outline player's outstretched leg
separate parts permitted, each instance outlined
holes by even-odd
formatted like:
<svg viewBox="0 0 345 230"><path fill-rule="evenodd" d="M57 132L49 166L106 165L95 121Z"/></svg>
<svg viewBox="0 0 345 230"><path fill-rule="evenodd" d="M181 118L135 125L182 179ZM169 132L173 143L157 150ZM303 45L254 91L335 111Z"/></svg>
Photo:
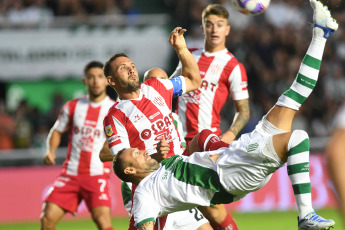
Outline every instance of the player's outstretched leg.
<svg viewBox="0 0 345 230"><path fill-rule="evenodd" d="M329 10L318 1L314 0L310 0L310 4L314 10L313 21L314 25L313 32L313 37L306 54L302 62L298 73L291 87L280 96L276 104L266 117L276 127L285 131L290 131L293 118L296 112L303 103L309 96L313 90L317 82L323 53L328 36L338 29L338 24L331 16Z"/></svg>
<svg viewBox="0 0 345 230"><path fill-rule="evenodd" d="M312 206L311 187L309 173L309 139L308 135L305 131L299 130L294 130L289 138L288 145L287 170L293 189L297 206L299 211L298 222L298 229L327 229L336 223L332 220L327 220L317 215L314 211Z"/></svg>

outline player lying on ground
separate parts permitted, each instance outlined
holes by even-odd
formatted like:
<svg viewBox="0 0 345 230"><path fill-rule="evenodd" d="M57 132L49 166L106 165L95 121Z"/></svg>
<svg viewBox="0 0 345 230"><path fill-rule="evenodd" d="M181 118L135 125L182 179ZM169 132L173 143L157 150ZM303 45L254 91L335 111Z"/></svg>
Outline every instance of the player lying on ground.
<svg viewBox="0 0 345 230"><path fill-rule="evenodd" d="M135 222L138 229L153 229L154 221L156 217L177 211L188 209L200 205L205 206L213 204L228 203L239 200L249 193L258 190L266 184L274 172L286 163L290 180L292 184L299 212L298 223L298 229L327 229L335 225L334 221L324 219L316 214L312 206L311 189L309 174L309 139L307 133L300 130L290 131L292 122L297 110L310 94L315 86L318 76L325 44L328 36L339 27L326 7L316 0L309 0L314 10L314 20L313 38L301 65L297 76L291 87L281 95L274 107L262 119L253 132L242 135L238 141L232 142L230 146L218 149L219 147L227 145L209 132L205 130L195 137L191 144L197 150L204 151L194 153L191 157L179 156L173 156L159 163L150 157L147 152L133 148L120 151L114 160L113 169L117 176L121 179L138 185L133 202L133 210L135 217Z"/></svg>

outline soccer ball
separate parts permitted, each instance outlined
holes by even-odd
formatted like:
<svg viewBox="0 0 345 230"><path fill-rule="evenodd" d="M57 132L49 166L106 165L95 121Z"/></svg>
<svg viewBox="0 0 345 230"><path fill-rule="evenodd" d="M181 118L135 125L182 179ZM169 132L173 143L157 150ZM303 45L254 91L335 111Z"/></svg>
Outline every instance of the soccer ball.
<svg viewBox="0 0 345 230"><path fill-rule="evenodd" d="M240 12L246 15L253 16L263 13L266 10L270 3L270 0L231 0L232 3L235 8Z"/></svg>

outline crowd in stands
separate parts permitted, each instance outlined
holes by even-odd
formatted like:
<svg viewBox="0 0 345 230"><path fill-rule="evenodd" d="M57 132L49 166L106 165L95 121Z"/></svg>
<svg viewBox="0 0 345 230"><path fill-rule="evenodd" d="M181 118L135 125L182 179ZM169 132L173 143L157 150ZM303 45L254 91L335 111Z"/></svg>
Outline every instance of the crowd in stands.
<svg viewBox="0 0 345 230"><path fill-rule="evenodd" d="M276 101L282 93L293 81L306 51L311 37L309 20L312 14L308 1L294 0L271 0L269 8L263 15L252 17L242 15L233 9L230 0L164 0L165 7L172 13L172 26L180 25L188 29L187 38L187 45L191 48L201 48L203 40L200 27L202 9L209 3L219 3L224 5L230 12L231 33L228 37L227 48L246 66L249 84L251 111L251 119L243 132L248 131ZM345 98L345 0L327 0L326 2L340 24L339 30L331 38L326 47L323 59L318 83L314 91L298 114L294 126L305 130L313 137L330 135L331 126L335 112ZM51 17L68 15L78 17L84 17L88 15L110 14L117 13L125 14L135 9L135 1L126 0L9 0L0 0L0 19L6 17L12 20L20 20L19 12L27 11L28 15L38 9ZM24 100L13 114L8 115L3 102L0 103L0 149L7 145L13 148L23 148L42 145L50 128L53 124L64 101L60 98L56 103L49 114L41 114L39 110L31 108ZM233 105L228 104L222 112L222 118L224 123L231 123L233 118ZM11 137L12 145L6 144L5 134ZM175 61L172 57L171 72L176 65Z"/></svg>

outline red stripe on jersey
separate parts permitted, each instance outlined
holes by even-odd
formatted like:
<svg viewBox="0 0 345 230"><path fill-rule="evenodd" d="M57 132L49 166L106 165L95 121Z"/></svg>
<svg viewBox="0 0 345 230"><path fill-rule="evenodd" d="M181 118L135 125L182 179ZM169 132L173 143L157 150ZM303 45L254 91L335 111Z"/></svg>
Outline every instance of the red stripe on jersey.
<svg viewBox="0 0 345 230"><path fill-rule="evenodd" d="M158 80L156 78L152 78L142 83L148 85L152 87L164 98L165 102L169 108L171 111L172 109L172 101L173 89L167 90L165 86Z"/></svg>
<svg viewBox="0 0 345 230"><path fill-rule="evenodd" d="M248 80L245 68L242 63L239 63L240 70L241 72L242 82L247 82ZM247 90L247 85L246 83L242 89L243 90Z"/></svg>
<svg viewBox="0 0 345 230"><path fill-rule="evenodd" d="M187 102L186 105L187 106L186 111L186 117L188 118L186 122L187 132L187 134L185 138L192 138L201 130L198 130L198 126L199 120L198 122L199 112L199 108L198 104L192 103ZM205 78L205 74L208 70L211 64L214 59L214 56L208 57L203 54L202 54L199 60L198 59L198 64L201 77L201 78ZM196 94L201 93L197 90L193 92L190 93L194 93Z"/></svg>
<svg viewBox="0 0 345 230"><path fill-rule="evenodd" d="M68 107L69 123L70 121L69 128L70 130L68 140L68 148L65 162L63 164L63 168L66 169L67 169L67 164L69 161L71 156L72 146L72 140L73 132L71 129L73 128L74 122L74 114L77 102L78 102L78 99L74 99L74 100L69 101L66 103L66 107L67 105Z"/></svg>
<svg viewBox="0 0 345 230"><path fill-rule="evenodd" d="M80 152L78 170L78 175L85 174L91 175L90 174L90 167L92 152L82 151ZM89 126L92 127L96 127L100 112L102 106L94 107L89 104L84 124L85 127ZM94 140L90 137L88 141L92 143L87 144L93 146L93 142Z"/></svg>
<svg viewBox="0 0 345 230"><path fill-rule="evenodd" d="M89 105L86 118L84 122L84 125L87 126L96 127L100 112L102 106L94 107L90 105Z"/></svg>

